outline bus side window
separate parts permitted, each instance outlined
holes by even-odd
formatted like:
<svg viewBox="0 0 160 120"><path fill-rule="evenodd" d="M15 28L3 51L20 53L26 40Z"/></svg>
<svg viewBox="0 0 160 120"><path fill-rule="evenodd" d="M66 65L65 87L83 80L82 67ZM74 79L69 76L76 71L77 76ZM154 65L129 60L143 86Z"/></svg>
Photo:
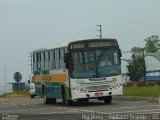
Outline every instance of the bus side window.
<svg viewBox="0 0 160 120"><path fill-rule="evenodd" d="M37 64L38 68L36 69L40 70L41 68L41 53L37 53L37 56L38 60L37 58L38 62L37 60L38 66Z"/></svg>
<svg viewBox="0 0 160 120"><path fill-rule="evenodd" d="M36 58L36 54L32 54L33 60L33 68L32 68L34 72L36 70L37 66L36 67L37 63Z"/></svg>
<svg viewBox="0 0 160 120"><path fill-rule="evenodd" d="M41 66L41 70L44 70L44 53L43 52L39 53L41 54L41 63L40 61Z"/></svg>
<svg viewBox="0 0 160 120"><path fill-rule="evenodd" d="M59 59L59 64L61 65L59 65L61 69L64 68L64 60L63 59L64 55L63 48L62 48L58 51L60 52L59 56L60 54Z"/></svg>
<svg viewBox="0 0 160 120"><path fill-rule="evenodd" d="M55 63L56 61L55 68L58 69L59 67L59 50L57 48L55 51Z"/></svg>
<svg viewBox="0 0 160 120"><path fill-rule="evenodd" d="M48 65L49 61L49 55L47 50L45 53L45 69L48 70L49 69Z"/></svg>
<svg viewBox="0 0 160 120"><path fill-rule="evenodd" d="M56 69L56 53L54 49L52 52L52 69Z"/></svg>

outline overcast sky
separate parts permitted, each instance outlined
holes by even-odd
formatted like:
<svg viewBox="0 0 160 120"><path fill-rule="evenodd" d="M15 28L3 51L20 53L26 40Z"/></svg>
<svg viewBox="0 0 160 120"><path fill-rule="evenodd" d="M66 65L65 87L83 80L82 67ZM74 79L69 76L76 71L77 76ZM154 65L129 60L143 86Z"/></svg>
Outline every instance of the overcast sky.
<svg viewBox="0 0 160 120"><path fill-rule="evenodd" d="M7 70L7 82L14 82L13 78L13 74L18 71L22 73L22 82L27 81L30 70L28 53L35 49L46 47L50 46L54 44L61 43L78 39L83 38L95 38L99 33L95 30L99 28L95 25L101 24L103 37L108 38L114 38L118 39L122 51L129 51L132 47L136 46L140 47L144 47L145 44L144 39L152 35L156 35L160 36L160 0L0 0L0 83L4 83L5 73L5 63Z"/></svg>

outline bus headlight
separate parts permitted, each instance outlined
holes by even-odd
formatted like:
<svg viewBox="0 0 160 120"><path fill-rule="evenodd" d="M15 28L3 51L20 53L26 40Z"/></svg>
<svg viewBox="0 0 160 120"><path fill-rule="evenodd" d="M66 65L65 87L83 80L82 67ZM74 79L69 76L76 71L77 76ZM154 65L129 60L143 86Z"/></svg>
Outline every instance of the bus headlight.
<svg viewBox="0 0 160 120"><path fill-rule="evenodd" d="M119 89L122 85L120 84L114 84L112 87L113 90L115 90Z"/></svg>
<svg viewBox="0 0 160 120"><path fill-rule="evenodd" d="M76 87L76 88L71 89L78 92L87 92L84 88L80 87Z"/></svg>
<svg viewBox="0 0 160 120"><path fill-rule="evenodd" d="M32 84L31 89L35 89L35 85L34 87Z"/></svg>

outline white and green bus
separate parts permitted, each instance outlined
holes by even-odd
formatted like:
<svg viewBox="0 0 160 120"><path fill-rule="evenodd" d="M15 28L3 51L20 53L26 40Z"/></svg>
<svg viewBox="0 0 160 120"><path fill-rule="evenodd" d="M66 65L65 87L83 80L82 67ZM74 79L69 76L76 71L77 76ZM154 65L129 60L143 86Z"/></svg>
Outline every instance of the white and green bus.
<svg viewBox="0 0 160 120"><path fill-rule="evenodd" d="M111 103L113 95L121 95L123 94L122 90L121 69L120 61L121 53L118 43L116 39L86 39L84 40L79 40L71 42L64 44L58 44L52 47L39 49L32 52L33 62L33 72L35 83L35 90L37 95L43 97L45 104L56 103L57 99L62 99L62 102L67 105L71 105L75 101L81 102L86 101L93 99L104 100L105 103ZM104 61L107 56L110 60L110 64L100 65L102 60Z"/></svg>

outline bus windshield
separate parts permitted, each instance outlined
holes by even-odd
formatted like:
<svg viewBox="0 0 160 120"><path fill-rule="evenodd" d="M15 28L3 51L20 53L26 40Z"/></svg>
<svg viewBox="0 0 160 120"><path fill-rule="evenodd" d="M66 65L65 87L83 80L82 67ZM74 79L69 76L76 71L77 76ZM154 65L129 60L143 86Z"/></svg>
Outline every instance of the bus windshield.
<svg viewBox="0 0 160 120"><path fill-rule="evenodd" d="M107 77L111 76L120 75L121 71L120 70L120 60L119 51L117 50L106 50L102 49L104 50L100 50L82 51L77 51L72 53L72 62L73 60L71 71L71 77L76 78L94 78Z"/></svg>

